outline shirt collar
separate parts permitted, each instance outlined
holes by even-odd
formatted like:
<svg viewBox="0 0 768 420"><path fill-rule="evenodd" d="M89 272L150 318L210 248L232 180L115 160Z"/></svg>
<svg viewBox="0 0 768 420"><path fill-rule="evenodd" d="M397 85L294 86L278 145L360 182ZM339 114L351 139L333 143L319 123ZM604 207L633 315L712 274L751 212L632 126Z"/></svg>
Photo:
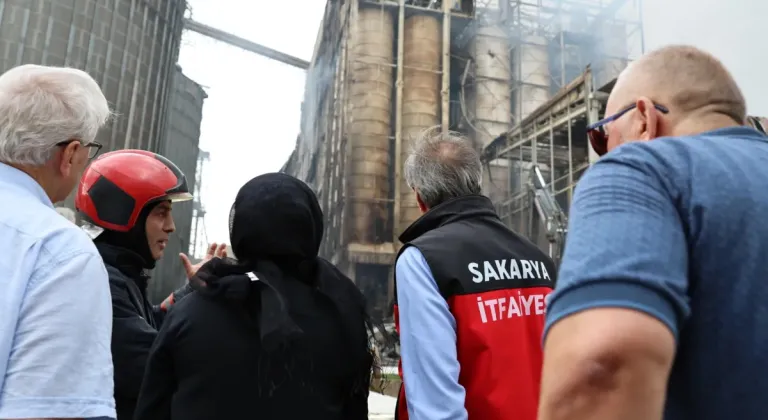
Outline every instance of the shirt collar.
<svg viewBox="0 0 768 420"><path fill-rule="evenodd" d="M755 137L764 140L766 139L765 135L750 127L744 126L732 126L713 130L702 133L702 135L730 136L740 136Z"/></svg>
<svg viewBox="0 0 768 420"><path fill-rule="evenodd" d="M39 201L50 208L54 208L54 205L39 183L26 173L12 166L0 162L0 184L4 184L9 187L23 193L36 197Z"/></svg>

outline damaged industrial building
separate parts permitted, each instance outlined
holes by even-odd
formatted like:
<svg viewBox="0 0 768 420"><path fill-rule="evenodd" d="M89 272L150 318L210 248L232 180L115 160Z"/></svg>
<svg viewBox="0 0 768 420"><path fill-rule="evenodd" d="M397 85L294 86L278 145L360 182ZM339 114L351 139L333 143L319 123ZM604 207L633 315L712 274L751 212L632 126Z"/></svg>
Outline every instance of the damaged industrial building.
<svg viewBox="0 0 768 420"><path fill-rule="evenodd" d="M502 220L512 229L527 237L558 261L574 186L583 172L596 157L587 140L585 126L599 119L612 84L628 62L643 53L640 0L493 0L417 1L329 0L307 76L300 132L296 147L282 170L306 181L316 191L326 217L325 236L321 254L343 269L366 295L372 314L382 321L391 317L393 266L400 245L397 236L420 215L413 193L403 180L402 167L414 141L424 129L436 126L465 134L475 142L485 165L484 193L492 199Z"/></svg>

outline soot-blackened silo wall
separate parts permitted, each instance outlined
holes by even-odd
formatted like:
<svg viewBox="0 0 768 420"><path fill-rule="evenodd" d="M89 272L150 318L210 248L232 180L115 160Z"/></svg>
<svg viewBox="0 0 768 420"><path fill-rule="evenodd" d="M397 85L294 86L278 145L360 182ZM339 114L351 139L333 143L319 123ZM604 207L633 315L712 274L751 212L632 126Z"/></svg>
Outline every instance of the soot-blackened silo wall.
<svg viewBox="0 0 768 420"><path fill-rule="evenodd" d="M389 198L390 138L392 118L393 66L394 21L391 13L381 8L360 9L357 25L357 31L349 41L352 58L349 63L350 84L349 91L350 108L349 113L348 135L352 145L352 158L350 164L350 196L353 218L350 242L367 244L386 242L385 238L378 231L377 226L387 226L388 214L386 203Z"/></svg>
<svg viewBox="0 0 768 420"><path fill-rule="evenodd" d="M159 152L176 164L185 175L190 191L195 191L196 172L199 150L200 131L204 101L207 95L201 86L183 74L177 65L175 72L168 116L167 132L159 146ZM186 278L184 269L178 257L179 252L188 253L190 241L193 210L193 200L174 204L173 213L176 231L172 234L164 255L155 268L150 293L154 301L160 301L175 289L183 284Z"/></svg>
<svg viewBox="0 0 768 420"><path fill-rule="evenodd" d="M100 133L98 139L108 150L135 148L155 150L166 129L166 113L174 68L178 56L186 4L186 0L0 0L0 73L21 64L36 64L73 67L87 71L99 84L117 115L111 125Z"/></svg>

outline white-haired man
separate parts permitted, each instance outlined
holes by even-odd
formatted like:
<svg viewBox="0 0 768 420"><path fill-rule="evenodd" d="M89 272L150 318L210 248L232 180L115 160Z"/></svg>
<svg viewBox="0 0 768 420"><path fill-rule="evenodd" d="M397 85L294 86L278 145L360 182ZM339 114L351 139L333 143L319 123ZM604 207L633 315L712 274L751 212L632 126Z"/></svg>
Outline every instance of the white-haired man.
<svg viewBox="0 0 768 420"><path fill-rule="evenodd" d="M0 207L0 387L0 419L115 418L110 347L112 318L111 300L107 275L103 262L93 243L85 233L57 213L52 203L63 201L76 185L83 170L101 147L94 140L98 131L111 116L108 103L97 83L87 74L75 69L25 65L11 69L0 76L0 196L5 204Z"/></svg>
<svg viewBox="0 0 768 420"><path fill-rule="evenodd" d="M470 142L459 135L431 130L424 134L405 164L405 179L415 193L418 206L424 214L400 235L403 245L396 262L396 324L400 333L403 385L399 395L396 415L399 420L428 420L441 419L464 420L535 420L538 401L540 370L542 355L540 339L543 330L546 299L554 284L557 269L551 259L530 242L508 229L498 217L490 200L481 194L482 165L479 156Z"/></svg>

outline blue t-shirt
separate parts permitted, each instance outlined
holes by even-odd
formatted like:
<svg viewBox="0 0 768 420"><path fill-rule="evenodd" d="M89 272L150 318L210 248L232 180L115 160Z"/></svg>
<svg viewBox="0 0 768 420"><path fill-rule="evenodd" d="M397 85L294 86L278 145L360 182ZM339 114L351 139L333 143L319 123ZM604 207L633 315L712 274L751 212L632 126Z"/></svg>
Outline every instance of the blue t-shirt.
<svg viewBox="0 0 768 420"><path fill-rule="evenodd" d="M657 318L671 329L677 339L677 352L669 383L665 419L768 419L768 225L768 139L752 129L735 126L685 138L666 138L624 145L604 157L591 168L579 183L571 211L570 228L558 285L548 307L547 328L559 319L584 309L600 307L623 307L639 310Z"/></svg>

